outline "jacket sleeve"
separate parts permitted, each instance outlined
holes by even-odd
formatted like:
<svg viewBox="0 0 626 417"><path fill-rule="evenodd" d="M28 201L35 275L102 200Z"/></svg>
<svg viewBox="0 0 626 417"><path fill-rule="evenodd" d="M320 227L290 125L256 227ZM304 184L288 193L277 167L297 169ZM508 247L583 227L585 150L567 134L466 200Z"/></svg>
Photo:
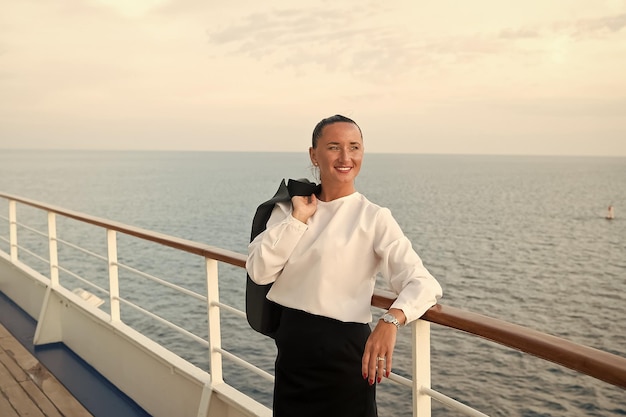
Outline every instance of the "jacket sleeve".
<svg viewBox="0 0 626 417"><path fill-rule="evenodd" d="M275 281L280 274L297 244L308 227L307 225L294 218L291 214L290 205L279 203L274 208L268 221L266 230L259 234L248 246L248 257L246 263L246 269L251 279L259 285L264 285Z"/></svg>
<svg viewBox="0 0 626 417"><path fill-rule="evenodd" d="M398 295L396 300L391 307L401 309L406 316L406 324L419 318L431 307L436 304L438 299L442 296L442 289L439 283L424 266L422 260L414 250L409 240L404 234L388 209L382 209L377 218L377 243L375 250L380 259L379 270L383 277L387 279L393 291Z"/></svg>

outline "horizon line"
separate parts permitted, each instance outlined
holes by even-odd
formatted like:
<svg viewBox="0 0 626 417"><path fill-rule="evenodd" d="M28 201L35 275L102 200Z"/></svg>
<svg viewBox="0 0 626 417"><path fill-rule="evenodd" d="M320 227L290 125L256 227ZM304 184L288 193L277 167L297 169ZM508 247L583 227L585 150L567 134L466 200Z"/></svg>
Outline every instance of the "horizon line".
<svg viewBox="0 0 626 417"><path fill-rule="evenodd" d="M197 152L200 153L246 153L250 154L257 153L307 154L305 151L257 150L252 151L238 150L209 150L187 149L108 149L64 148L0 148L0 151L39 152L164 152L187 153ZM625 158L626 154L621 155L593 154L561 154L539 153L462 153L452 152L448 153L442 152L398 152L370 151L366 154L373 155L411 155L434 156L497 156L542 157L582 157L621 158Z"/></svg>

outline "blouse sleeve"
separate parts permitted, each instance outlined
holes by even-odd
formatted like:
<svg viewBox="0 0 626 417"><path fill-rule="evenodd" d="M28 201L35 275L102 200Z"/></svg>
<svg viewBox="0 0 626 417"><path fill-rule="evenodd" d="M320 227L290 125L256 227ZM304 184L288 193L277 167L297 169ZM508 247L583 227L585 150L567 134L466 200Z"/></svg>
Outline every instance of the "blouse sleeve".
<svg viewBox="0 0 626 417"><path fill-rule="evenodd" d="M259 285L268 284L275 281L282 271L284 266L308 226L296 219L282 205L276 204L268 221L266 230L259 234L248 246L248 257L246 263L246 269L251 279Z"/></svg>
<svg viewBox="0 0 626 417"><path fill-rule="evenodd" d="M379 214L376 225L377 242L375 250L380 259L379 270L383 277L387 279L393 291L398 295L396 300L391 307L401 309L406 316L406 324L419 318L431 307L436 304L438 299L442 296L442 289L440 285L424 266L421 259L412 247L411 243L393 217L388 209L383 208Z"/></svg>

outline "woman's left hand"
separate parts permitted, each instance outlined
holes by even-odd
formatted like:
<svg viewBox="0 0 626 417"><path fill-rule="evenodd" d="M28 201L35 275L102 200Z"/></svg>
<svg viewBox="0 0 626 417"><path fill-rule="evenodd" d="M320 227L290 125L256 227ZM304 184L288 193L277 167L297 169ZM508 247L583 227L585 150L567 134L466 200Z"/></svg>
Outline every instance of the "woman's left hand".
<svg viewBox="0 0 626 417"><path fill-rule="evenodd" d="M382 377L388 377L392 368L392 360L398 328L392 323L387 323L380 319L376 326L367 340L362 361L362 374L364 379L368 379L369 384L373 385L376 380L379 384L382 380ZM407 319L401 309L390 309L389 313L393 315L398 319L400 323L404 323Z"/></svg>

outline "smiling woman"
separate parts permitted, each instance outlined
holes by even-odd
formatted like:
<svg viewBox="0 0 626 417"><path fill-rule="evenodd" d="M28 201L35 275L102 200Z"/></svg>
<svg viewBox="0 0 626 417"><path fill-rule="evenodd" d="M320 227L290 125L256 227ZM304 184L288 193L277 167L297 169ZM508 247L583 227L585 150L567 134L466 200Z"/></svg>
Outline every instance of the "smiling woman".
<svg viewBox="0 0 626 417"><path fill-rule="evenodd" d="M336 115L325 119L319 123L313 133L312 146L309 150L310 157L313 165L319 169L320 181L325 185L319 197L323 201L328 201L348 195L355 192L354 181L360 171L364 152L362 134L360 128L352 120L340 115Z"/></svg>
<svg viewBox="0 0 626 417"><path fill-rule="evenodd" d="M280 202L275 205L265 230L251 242L246 266L250 279L261 285L273 283L266 297L281 307L281 317L275 337L278 354L275 367L274 416L334 416L376 417L376 383L390 375L397 332L402 325L417 319L442 296L441 286L427 270L388 209L373 204L355 190L355 179L360 171L364 154L361 130L353 120L336 114L319 122L314 130L309 154L312 164L320 170L321 189L317 195L292 197L290 202ZM379 271L399 297L376 323L373 332L368 324L372 321L370 302Z"/></svg>

